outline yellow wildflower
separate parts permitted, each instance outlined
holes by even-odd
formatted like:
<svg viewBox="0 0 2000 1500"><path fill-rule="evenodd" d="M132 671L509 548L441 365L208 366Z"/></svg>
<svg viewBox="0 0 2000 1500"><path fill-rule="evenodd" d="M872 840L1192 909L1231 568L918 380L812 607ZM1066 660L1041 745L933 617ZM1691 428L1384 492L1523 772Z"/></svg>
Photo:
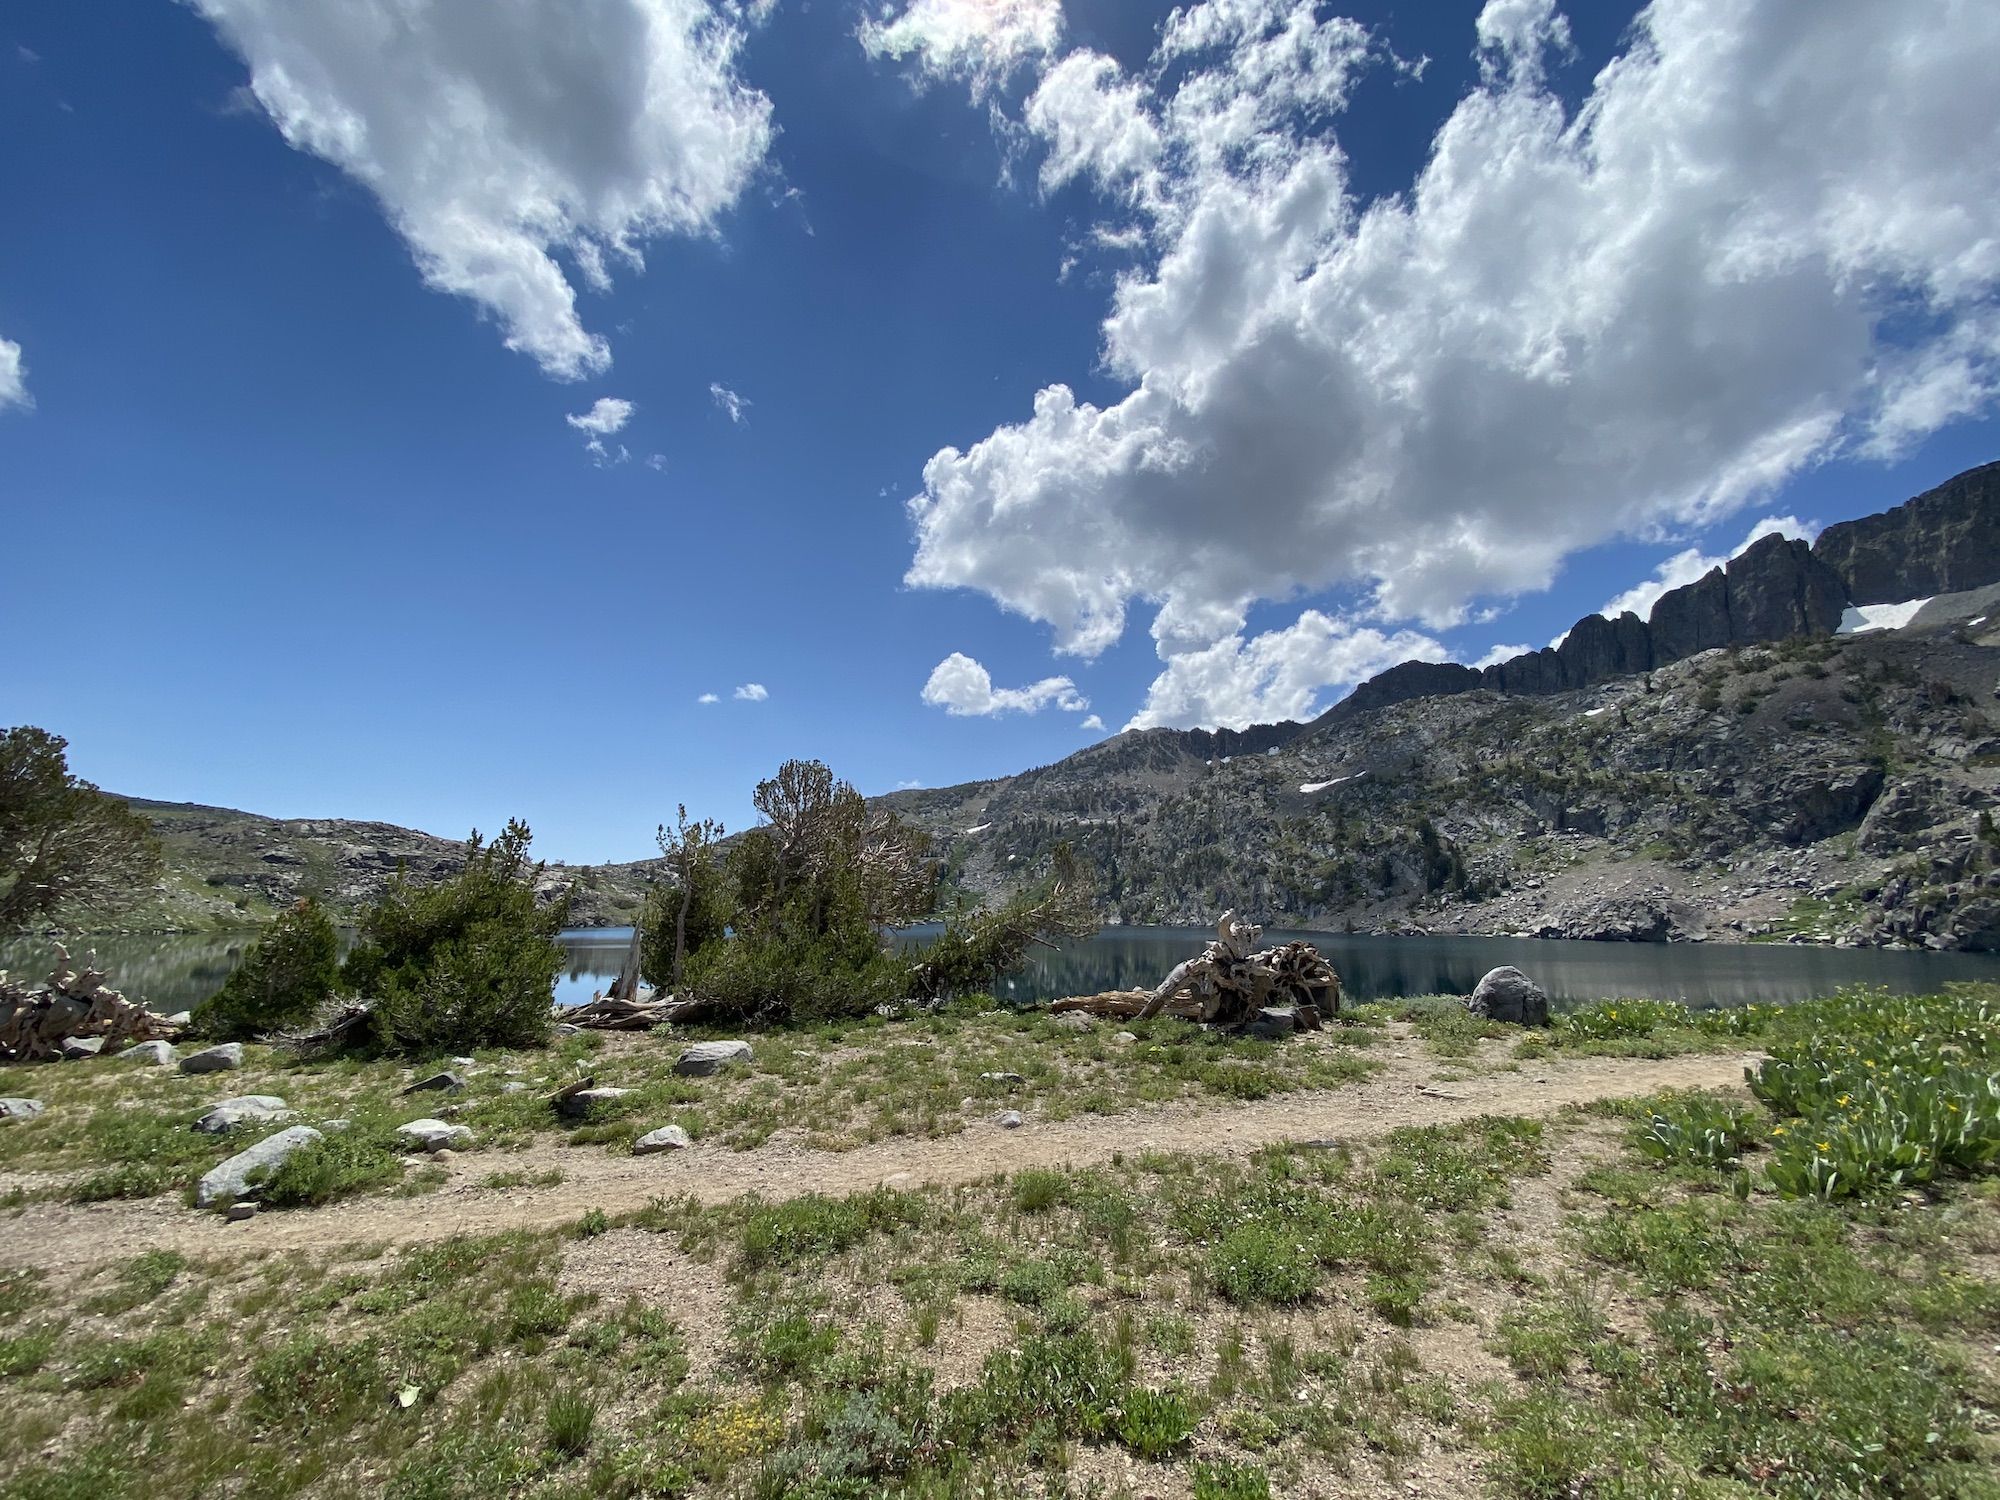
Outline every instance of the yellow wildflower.
<svg viewBox="0 0 2000 1500"><path fill-rule="evenodd" d="M1784 1136L1787 1132L1786 1128L1781 1125L1775 1128L1772 1132L1773 1136Z"/></svg>
<svg viewBox="0 0 2000 1500"><path fill-rule="evenodd" d="M1824 1153L1829 1149L1829 1143L1823 1141L1815 1143L1818 1151Z"/></svg>

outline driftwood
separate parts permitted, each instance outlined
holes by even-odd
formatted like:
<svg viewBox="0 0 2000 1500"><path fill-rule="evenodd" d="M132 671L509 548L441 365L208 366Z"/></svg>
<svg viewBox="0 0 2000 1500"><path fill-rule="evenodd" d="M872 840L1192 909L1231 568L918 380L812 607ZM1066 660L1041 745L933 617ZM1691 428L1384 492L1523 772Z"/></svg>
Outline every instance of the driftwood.
<svg viewBox="0 0 2000 1500"><path fill-rule="evenodd" d="M558 1007L554 1013L559 1021L588 1029L623 1031L647 1030L670 1022L694 1008L691 1003L676 1000L672 997L627 999L611 994L597 996L587 1004L571 1007Z"/></svg>
<svg viewBox="0 0 2000 1500"><path fill-rule="evenodd" d="M0 970L0 1060L39 1061L61 1057L61 1043L72 1037L101 1037L107 1054L129 1043L170 1038L179 1032L180 1024L124 997L106 985L107 975L96 967L95 953L88 955L81 973L72 968L69 951L57 942L55 967L42 987L33 989L11 982L5 972Z"/></svg>
<svg viewBox="0 0 2000 1500"><path fill-rule="evenodd" d="M1312 1030L1321 1017L1338 1013L1341 992L1337 974L1311 943L1294 942L1256 950L1261 928L1237 918L1233 911L1223 914L1215 938L1199 954L1178 964L1153 991L1122 991L1058 1001L1052 1011L1077 1011L1120 1019L1148 1019L1165 1013L1219 1025L1247 1024L1267 1007L1293 1009L1297 1024Z"/></svg>
<svg viewBox="0 0 2000 1500"><path fill-rule="evenodd" d="M372 1008L368 1000L342 1001L323 1014L316 1024L305 1030L278 1031L275 1038L278 1043L304 1058L320 1057L339 1051L359 1039L357 1034L369 1024Z"/></svg>

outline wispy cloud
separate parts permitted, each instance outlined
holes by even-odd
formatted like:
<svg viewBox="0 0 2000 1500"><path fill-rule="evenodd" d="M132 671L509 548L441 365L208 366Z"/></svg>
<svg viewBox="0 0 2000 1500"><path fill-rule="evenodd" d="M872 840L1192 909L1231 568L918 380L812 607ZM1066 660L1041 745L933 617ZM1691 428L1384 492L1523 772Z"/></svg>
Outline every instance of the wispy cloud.
<svg viewBox="0 0 2000 1500"><path fill-rule="evenodd" d="M735 391L717 382L712 382L708 389L715 404L727 413L732 423L740 425L747 421L746 412L752 403Z"/></svg>
<svg viewBox="0 0 2000 1500"><path fill-rule="evenodd" d="M621 444L613 451L607 448L605 439L622 431L637 408L633 402L621 398L601 397L587 413L566 415L565 419L568 425L587 434L586 450L599 465L626 461L629 451Z"/></svg>
<svg viewBox="0 0 2000 1500"><path fill-rule="evenodd" d="M30 407L34 404L25 384L26 370L20 345L0 337L0 410L16 406L24 408Z"/></svg>
<svg viewBox="0 0 2000 1500"><path fill-rule="evenodd" d="M762 702L768 700L769 694L763 683L751 682L736 687L733 696L736 700L750 702Z"/></svg>

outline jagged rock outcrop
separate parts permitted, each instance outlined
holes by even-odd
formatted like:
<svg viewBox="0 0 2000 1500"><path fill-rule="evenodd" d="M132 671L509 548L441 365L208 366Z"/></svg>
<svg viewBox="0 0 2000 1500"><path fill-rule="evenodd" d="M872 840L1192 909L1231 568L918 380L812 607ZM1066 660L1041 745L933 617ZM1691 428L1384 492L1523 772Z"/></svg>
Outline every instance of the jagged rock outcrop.
<svg viewBox="0 0 2000 1500"><path fill-rule="evenodd" d="M1842 578L1854 605L1892 603L2000 584L2000 461L1965 472L1887 512L1827 527L1814 546L1815 557Z"/></svg>

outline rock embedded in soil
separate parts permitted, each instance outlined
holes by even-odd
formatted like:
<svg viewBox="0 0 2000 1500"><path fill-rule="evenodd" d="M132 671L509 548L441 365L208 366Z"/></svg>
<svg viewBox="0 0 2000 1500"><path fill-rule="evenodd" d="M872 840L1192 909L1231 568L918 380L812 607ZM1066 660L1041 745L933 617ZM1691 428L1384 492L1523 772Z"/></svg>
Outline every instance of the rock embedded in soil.
<svg viewBox="0 0 2000 1500"><path fill-rule="evenodd" d="M1549 1003L1547 993L1520 970L1512 966L1500 966L1491 970L1483 976L1465 1005L1472 1015L1500 1022L1536 1026L1550 1025Z"/></svg>
<svg viewBox="0 0 2000 1500"><path fill-rule="evenodd" d="M1026 1076L1010 1071L981 1073L980 1078L982 1082L1002 1085L1011 1089L1023 1087L1027 1084Z"/></svg>
<svg viewBox="0 0 2000 1500"><path fill-rule="evenodd" d="M196 1206L206 1208L228 1203L244 1196L250 1192L252 1175L269 1175L302 1146L324 1139L321 1132L308 1126L292 1126L270 1136L219 1164L201 1178L196 1191Z"/></svg>
<svg viewBox="0 0 2000 1500"><path fill-rule="evenodd" d="M119 1060L154 1066L170 1066L178 1060L176 1049L163 1039L140 1042L116 1054Z"/></svg>
<svg viewBox="0 0 2000 1500"><path fill-rule="evenodd" d="M606 1086L588 1088L566 1094L558 1104L559 1112L569 1117L580 1118L587 1116L598 1105L612 1104L636 1091L630 1088Z"/></svg>
<svg viewBox="0 0 2000 1500"><path fill-rule="evenodd" d="M239 1069L243 1063L243 1048L241 1043L231 1042L210 1047L181 1058L179 1064L180 1072L187 1074L198 1074Z"/></svg>
<svg viewBox="0 0 2000 1500"><path fill-rule="evenodd" d="M1297 1029L1296 1015L1290 1008L1276 1007L1267 1007L1259 1010L1256 1016L1246 1028L1249 1035L1259 1039L1276 1041L1291 1037Z"/></svg>
<svg viewBox="0 0 2000 1500"><path fill-rule="evenodd" d="M257 1204L250 1202L237 1202L230 1205L225 1214L227 1222L242 1222L255 1217L257 1210Z"/></svg>
<svg viewBox="0 0 2000 1500"><path fill-rule="evenodd" d="M471 1144L473 1133L468 1127L432 1118L423 1118L400 1125L395 1132L399 1138L426 1152L437 1152L447 1148Z"/></svg>
<svg viewBox="0 0 2000 1500"><path fill-rule="evenodd" d="M644 1135L635 1140L632 1150L635 1155L643 1155L688 1149L692 1143L686 1131L677 1125L667 1125Z"/></svg>
<svg viewBox="0 0 2000 1500"><path fill-rule="evenodd" d="M98 1037L69 1037L60 1042L60 1051L65 1059L78 1060L99 1056L103 1045L103 1039Z"/></svg>
<svg viewBox="0 0 2000 1500"><path fill-rule="evenodd" d="M293 1114L282 1097L273 1095L247 1095L221 1100L193 1123L192 1130L208 1134L223 1134L243 1124L267 1122L289 1117Z"/></svg>
<svg viewBox="0 0 2000 1500"><path fill-rule="evenodd" d="M46 1107L43 1101L17 1097L0 1097L0 1120L32 1118L44 1113Z"/></svg>
<svg viewBox="0 0 2000 1500"><path fill-rule="evenodd" d="M401 1091L404 1096L422 1092L438 1092L455 1093L463 1091L467 1086L466 1080L454 1072L444 1071L413 1082Z"/></svg>
<svg viewBox="0 0 2000 1500"><path fill-rule="evenodd" d="M1024 1118L1019 1111L1009 1110L1001 1113L995 1117L995 1123L1003 1129L1019 1129L1025 1124Z"/></svg>
<svg viewBox="0 0 2000 1500"><path fill-rule="evenodd" d="M753 1052L749 1043L739 1040L727 1040L693 1044L685 1050L675 1064L674 1073L683 1076L712 1076L730 1064L739 1062L747 1064L752 1060Z"/></svg>

